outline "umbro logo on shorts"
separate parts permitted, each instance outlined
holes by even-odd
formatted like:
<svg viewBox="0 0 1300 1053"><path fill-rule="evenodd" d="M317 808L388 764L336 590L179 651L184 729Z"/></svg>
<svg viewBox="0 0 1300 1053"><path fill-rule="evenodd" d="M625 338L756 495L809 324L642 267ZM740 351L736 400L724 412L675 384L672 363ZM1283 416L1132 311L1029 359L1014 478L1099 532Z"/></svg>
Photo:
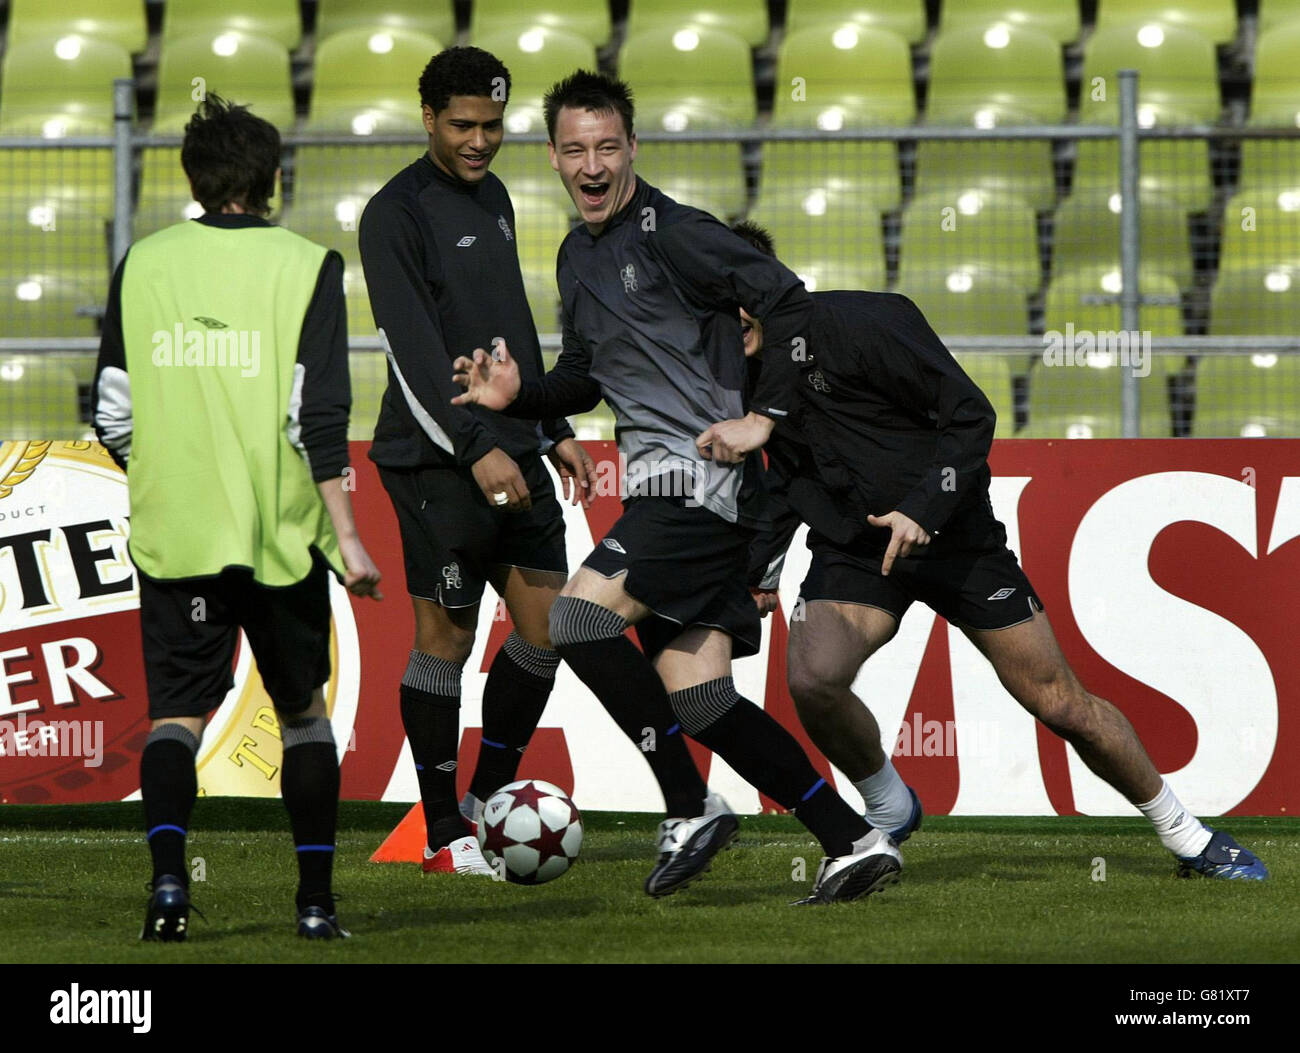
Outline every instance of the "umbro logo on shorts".
<svg viewBox="0 0 1300 1053"><path fill-rule="evenodd" d="M466 235L457 242L457 247L467 247L473 244L476 240L476 235Z"/></svg>
<svg viewBox="0 0 1300 1053"><path fill-rule="evenodd" d="M1013 588L1004 588L997 591L986 599L990 601L1002 600L1011 596L1016 590Z"/></svg>
<svg viewBox="0 0 1300 1053"><path fill-rule="evenodd" d="M612 538L606 538L602 540L602 544L606 547L612 550L625 555L628 553L618 541Z"/></svg>

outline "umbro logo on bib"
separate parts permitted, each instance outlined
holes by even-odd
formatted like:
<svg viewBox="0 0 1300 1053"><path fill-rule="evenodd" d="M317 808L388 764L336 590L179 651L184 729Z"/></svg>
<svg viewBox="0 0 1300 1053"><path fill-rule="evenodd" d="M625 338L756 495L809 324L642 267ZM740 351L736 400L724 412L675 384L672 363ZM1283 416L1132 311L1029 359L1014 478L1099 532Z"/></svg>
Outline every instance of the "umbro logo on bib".
<svg viewBox="0 0 1300 1053"><path fill-rule="evenodd" d="M477 240L475 235L467 235L463 237L456 243L457 247L467 247L473 244Z"/></svg>

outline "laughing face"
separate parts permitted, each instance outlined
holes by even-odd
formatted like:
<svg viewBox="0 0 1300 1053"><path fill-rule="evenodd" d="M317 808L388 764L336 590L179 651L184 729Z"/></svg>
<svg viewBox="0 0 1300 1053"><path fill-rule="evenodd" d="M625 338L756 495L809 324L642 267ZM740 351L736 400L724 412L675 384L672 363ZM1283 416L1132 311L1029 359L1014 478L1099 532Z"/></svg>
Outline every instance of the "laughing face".
<svg viewBox="0 0 1300 1053"><path fill-rule="evenodd" d="M620 115L612 110L604 112L565 107L556 114L554 141L548 146L552 167L558 172L584 223L592 234L599 234L611 218L630 201L635 191L633 164L636 153L636 137L627 135Z"/></svg>
<svg viewBox="0 0 1300 1053"><path fill-rule="evenodd" d="M465 182L474 183L482 180L502 142L504 102L485 96L456 95L450 98L447 107L435 114L426 104L422 110L425 129L429 135L429 154L434 163L445 172Z"/></svg>

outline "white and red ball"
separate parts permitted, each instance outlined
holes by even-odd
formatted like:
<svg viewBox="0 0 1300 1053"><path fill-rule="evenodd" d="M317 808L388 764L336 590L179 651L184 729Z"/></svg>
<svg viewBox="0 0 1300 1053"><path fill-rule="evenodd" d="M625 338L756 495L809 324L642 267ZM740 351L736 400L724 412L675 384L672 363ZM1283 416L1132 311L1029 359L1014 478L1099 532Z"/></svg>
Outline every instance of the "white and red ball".
<svg viewBox="0 0 1300 1053"><path fill-rule="evenodd" d="M520 780L503 786L486 801L478 826L478 841L486 861L511 882L531 885L545 883L564 874L579 854L583 837L583 828L580 815L570 798L559 787L541 780Z"/></svg>

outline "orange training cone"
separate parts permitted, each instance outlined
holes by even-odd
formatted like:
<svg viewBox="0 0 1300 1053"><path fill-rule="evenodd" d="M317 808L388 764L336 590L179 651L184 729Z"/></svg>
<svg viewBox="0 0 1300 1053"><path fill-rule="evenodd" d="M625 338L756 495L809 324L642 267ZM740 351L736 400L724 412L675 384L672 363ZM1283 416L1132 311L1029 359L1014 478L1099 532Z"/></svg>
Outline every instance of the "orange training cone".
<svg viewBox="0 0 1300 1053"><path fill-rule="evenodd" d="M426 830L422 803L416 802L405 816L370 858L370 862L385 863L420 863L423 859L423 853L426 843Z"/></svg>

